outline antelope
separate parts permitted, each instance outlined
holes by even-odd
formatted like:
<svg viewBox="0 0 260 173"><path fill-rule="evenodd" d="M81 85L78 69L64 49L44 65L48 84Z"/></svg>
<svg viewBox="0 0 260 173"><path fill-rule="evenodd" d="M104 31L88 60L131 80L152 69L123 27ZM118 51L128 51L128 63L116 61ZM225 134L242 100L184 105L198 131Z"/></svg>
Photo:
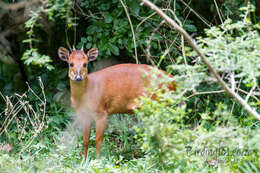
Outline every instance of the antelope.
<svg viewBox="0 0 260 173"><path fill-rule="evenodd" d="M143 77L143 71L150 71L153 67L142 64L123 64L115 65L93 73L88 74L88 63L95 60L98 55L98 48L92 48L85 54L83 50L74 50L70 53L66 48L60 47L58 50L58 54L60 59L67 62L69 67L68 75L70 79L71 102L74 109L82 124L83 138L83 149L84 158L87 158L89 140L91 132L91 125L94 120L96 124L96 137L95 135L96 152L98 159L100 156L100 151L106 125L106 121L109 115L117 113L132 113L133 109L139 106L134 100L145 93L145 86ZM175 85L173 84L170 89L175 91Z"/></svg>

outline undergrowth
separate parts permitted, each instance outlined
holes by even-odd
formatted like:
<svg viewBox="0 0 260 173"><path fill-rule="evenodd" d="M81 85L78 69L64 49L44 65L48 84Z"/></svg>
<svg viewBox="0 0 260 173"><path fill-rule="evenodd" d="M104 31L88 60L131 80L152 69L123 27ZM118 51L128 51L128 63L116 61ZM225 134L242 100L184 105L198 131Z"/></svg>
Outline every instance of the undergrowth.
<svg viewBox="0 0 260 173"><path fill-rule="evenodd" d="M10 102L16 100L6 97L6 110L0 115L8 117L5 120L11 123L7 124L2 122L1 131L0 172L196 172L200 171L205 172L259 172L259 165L260 159L259 155L260 127L258 122L251 123L248 127L243 127L228 114L227 106L218 103L215 115L219 117L228 116L224 118L219 118L213 125L210 117L202 114L202 118L200 122L191 124L187 121L187 117L190 113L187 108L186 99L181 95L179 89L175 92L170 91L164 92L168 88L163 86L160 90L159 88L150 89L149 92L155 93L159 97L155 100L152 100L148 97L142 97L139 101L142 106L140 110L136 110L136 115L111 115L108 120L107 127L101 153L101 159L96 159L95 142L95 127L92 128L89 151L87 160L83 160L82 151L83 145L79 123L72 110L61 108L57 105L51 107L56 107L52 112L37 107L44 103L44 93L41 94L43 98L37 97L33 100L27 100L26 97L19 97L18 102L25 104L19 112L11 110L17 110L18 105ZM27 109L31 109L31 111L38 115L38 119L34 114L27 114ZM34 93L30 87L26 95ZM164 81L172 80L165 77ZM7 149L7 145L12 148ZM155 83L160 81L154 80Z"/></svg>

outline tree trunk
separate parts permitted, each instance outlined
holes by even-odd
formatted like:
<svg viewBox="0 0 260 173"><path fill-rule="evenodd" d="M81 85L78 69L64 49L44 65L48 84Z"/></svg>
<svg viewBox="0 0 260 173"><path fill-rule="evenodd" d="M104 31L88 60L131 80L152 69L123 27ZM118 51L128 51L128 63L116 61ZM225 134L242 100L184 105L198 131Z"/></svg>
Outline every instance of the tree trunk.
<svg viewBox="0 0 260 173"><path fill-rule="evenodd" d="M256 8L255 13L257 17L260 17L260 0L255 0L255 6Z"/></svg>

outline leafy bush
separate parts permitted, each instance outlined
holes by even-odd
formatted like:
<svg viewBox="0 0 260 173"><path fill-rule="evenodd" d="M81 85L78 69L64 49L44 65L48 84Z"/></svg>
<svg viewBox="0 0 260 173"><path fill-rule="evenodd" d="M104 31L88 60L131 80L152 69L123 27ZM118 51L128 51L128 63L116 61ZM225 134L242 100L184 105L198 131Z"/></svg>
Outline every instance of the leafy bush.
<svg viewBox="0 0 260 173"><path fill-rule="evenodd" d="M158 96L155 100L150 97L142 97L139 101L141 108L135 111L142 118L143 128L137 128L143 141L142 149L147 155L151 164L154 164L162 170L167 171L173 170L183 172L215 171L242 172L258 172L260 169L259 145L260 137L259 133L260 127L258 122L243 112L243 108L236 105L228 96L219 97L213 96L218 93L211 90L217 88L216 83L208 73L207 69L200 61L195 52L186 51L186 56L194 58L192 66L188 65L177 64L169 67L172 71L177 72L174 78L178 85L177 92L168 91L167 87L157 88L158 83L168 82L167 76L159 80L154 74L152 80L155 84L153 88L148 90L150 95L154 95ZM247 13L242 16L244 20L233 23L229 20L225 21L221 26L211 28L206 31L207 37L203 37L198 38L198 45L214 67L234 89L240 91L247 90L243 92L245 99L258 110L257 105L259 101L258 95L253 93L260 91L256 84L259 78L260 64L259 60L260 50L259 44L260 38L256 30L258 26L252 24L247 20ZM192 97L200 99L203 105L194 104ZM250 8L241 9L249 12ZM202 91L206 88L211 91ZM199 115L194 118L194 114Z"/></svg>
<svg viewBox="0 0 260 173"><path fill-rule="evenodd" d="M256 84L256 80L260 75L260 54L259 50L260 46L260 38L257 29L259 29L259 25L253 25L247 17L252 8L251 6L242 8L240 9L247 13L241 16L241 20L233 24L231 19L226 20L223 24L218 27L213 27L206 30L207 37L201 38L203 37L198 38L198 44L203 52L208 58L212 63L215 69L219 72L225 73L225 78L231 80L230 77L233 74L236 81L243 78L242 82L248 87L252 87Z"/></svg>
<svg viewBox="0 0 260 173"><path fill-rule="evenodd" d="M243 128L238 122L233 120L232 116L226 106L222 104L218 104L218 109L208 115L205 111L200 112L202 118L199 122L192 124L189 123L189 116L192 112L186 106L185 102L190 102L183 95L181 87L176 92L168 91L166 86L161 89L156 87L150 90L149 96L156 94L156 100L147 97L143 97L138 101L141 105L141 109L136 110L137 116L140 116L143 125L136 130L142 138L142 149L148 159L147 161L159 168L167 172L172 170L184 172L213 171L228 171L233 172L240 171L245 172L256 171L260 169L259 165L260 157L259 153L260 149L258 144L260 140L259 130L260 126L252 123L249 127ZM209 128L205 125L214 118L219 118L215 120L216 125ZM159 80L156 78L152 81L164 82L168 80L166 79ZM226 120L226 124L220 123Z"/></svg>
<svg viewBox="0 0 260 173"><path fill-rule="evenodd" d="M22 59L21 57L21 59L25 61L23 62L27 65L31 65L29 64L35 65L39 65L40 67L44 66L45 67L49 70L53 70L54 68L53 66L48 63L52 62L51 58L50 57L45 55L41 55L39 54L37 49L31 49L24 52Z"/></svg>

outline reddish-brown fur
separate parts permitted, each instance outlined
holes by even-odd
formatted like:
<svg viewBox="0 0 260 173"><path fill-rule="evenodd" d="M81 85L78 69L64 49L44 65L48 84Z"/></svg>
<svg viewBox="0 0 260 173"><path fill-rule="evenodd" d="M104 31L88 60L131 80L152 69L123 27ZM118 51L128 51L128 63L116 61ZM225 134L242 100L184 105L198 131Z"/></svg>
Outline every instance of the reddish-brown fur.
<svg viewBox="0 0 260 173"><path fill-rule="evenodd" d="M96 125L96 143L97 155L100 156L100 150L106 126L106 122L108 115L116 113L131 113L133 109L137 106L135 100L137 98L145 93L145 82L143 78L143 71L149 71L152 67L147 65L139 64L121 64L109 67L99 71L92 73L88 75L86 66L84 69L83 64L88 62L89 57L95 59L94 55L97 55L97 49L92 49L86 54L82 51L73 51L70 56L65 48L59 48L59 55L62 60L66 60L69 64L73 62L73 67L69 67L69 72L71 92L71 101L74 108L82 123L83 127L84 157L87 158L88 147L92 121L95 121ZM75 81L75 77L77 74L79 68L80 70L80 74L83 78L82 81ZM175 90L175 83L169 88Z"/></svg>

